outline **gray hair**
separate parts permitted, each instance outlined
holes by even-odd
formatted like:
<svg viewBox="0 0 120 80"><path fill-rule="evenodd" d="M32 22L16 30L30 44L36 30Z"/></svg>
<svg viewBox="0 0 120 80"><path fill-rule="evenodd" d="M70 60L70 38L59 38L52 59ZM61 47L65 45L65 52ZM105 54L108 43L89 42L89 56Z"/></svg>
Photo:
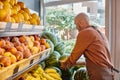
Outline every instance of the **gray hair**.
<svg viewBox="0 0 120 80"><path fill-rule="evenodd" d="M84 21L89 23L89 18L87 14L83 13L79 13L75 18L75 20Z"/></svg>

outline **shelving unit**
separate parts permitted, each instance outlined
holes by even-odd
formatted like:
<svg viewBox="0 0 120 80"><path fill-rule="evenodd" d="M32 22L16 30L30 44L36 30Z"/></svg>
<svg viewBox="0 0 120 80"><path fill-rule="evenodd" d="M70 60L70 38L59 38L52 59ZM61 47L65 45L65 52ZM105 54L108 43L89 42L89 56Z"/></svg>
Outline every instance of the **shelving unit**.
<svg viewBox="0 0 120 80"><path fill-rule="evenodd" d="M0 80L13 80L18 77L22 74L32 69L33 68L39 63L43 61L49 57L50 49L47 49L39 53L35 54L30 57L26 59L24 59L13 64L9 66L2 69L0 69L0 75L1 79ZM14 36L29 35L41 35L41 34L43 30L43 26L28 25L21 23L11 23L7 22L9 23L4 22L0 22L0 37Z"/></svg>
<svg viewBox="0 0 120 80"><path fill-rule="evenodd" d="M0 37L12 36L16 36L27 35L32 35L39 34L39 35L43 32L41 31L45 28L43 26L31 25L29 25L21 23L15 23L7 22L9 23L4 22L0 22Z"/></svg>

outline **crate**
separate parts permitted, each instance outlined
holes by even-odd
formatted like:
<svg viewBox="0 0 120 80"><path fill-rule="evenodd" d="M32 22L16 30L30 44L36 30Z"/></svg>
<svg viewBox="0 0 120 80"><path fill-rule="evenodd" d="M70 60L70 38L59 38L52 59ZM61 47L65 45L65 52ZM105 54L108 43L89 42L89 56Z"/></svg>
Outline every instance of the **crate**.
<svg viewBox="0 0 120 80"><path fill-rule="evenodd" d="M43 60L46 59L46 58L49 54L50 53L50 49L47 49L37 54L35 54L30 57L26 59L24 59L13 64L0 70L0 80L4 80L8 79L9 80L8 78L19 72L25 69L31 67L29 66L34 66L36 62L37 63L38 63ZM15 77L17 75L13 76ZM10 78L10 80L11 80L11 79Z"/></svg>
<svg viewBox="0 0 120 80"><path fill-rule="evenodd" d="M34 64L34 63L43 59L45 59L45 57L47 57L49 55L50 51L50 49L47 49L39 53L34 55L30 58L31 60L30 64Z"/></svg>
<svg viewBox="0 0 120 80"><path fill-rule="evenodd" d="M16 68L17 63L15 63L7 67L1 69L0 72L0 77L1 79L0 80L4 80L8 77L12 75L14 72L15 67Z"/></svg>

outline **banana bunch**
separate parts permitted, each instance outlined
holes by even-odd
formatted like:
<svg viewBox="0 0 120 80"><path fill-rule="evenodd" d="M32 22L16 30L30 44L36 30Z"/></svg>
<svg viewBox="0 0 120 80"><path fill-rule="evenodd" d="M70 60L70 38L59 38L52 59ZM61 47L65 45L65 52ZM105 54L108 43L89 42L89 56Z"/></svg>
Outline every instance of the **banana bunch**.
<svg viewBox="0 0 120 80"><path fill-rule="evenodd" d="M45 68L45 73L51 77L55 79L53 80L62 80L60 75L55 69L51 68L47 68L46 70Z"/></svg>
<svg viewBox="0 0 120 80"><path fill-rule="evenodd" d="M34 69L28 73L25 74L24 77L25 75L25 80L62 80L60 75L59 74L55 69L51 68L44 69L46 70L44 71L41 66L38 66L38 67Z"/></svg>
<svg viewBox="0 0 120 80"><path fill-rule="evenodd" d="M26 80L36 80L36 78L34 78L31 74L27 73L24 75L25 79Z"/></svg>

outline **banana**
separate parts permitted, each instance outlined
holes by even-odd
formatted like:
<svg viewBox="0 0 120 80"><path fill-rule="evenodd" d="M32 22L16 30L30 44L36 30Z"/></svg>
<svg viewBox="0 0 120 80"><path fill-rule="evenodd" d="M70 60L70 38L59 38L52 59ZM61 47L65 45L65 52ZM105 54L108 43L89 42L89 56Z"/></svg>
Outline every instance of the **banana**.
<svg viewBox="0 0 120 80"><path fill-rule="evenodd" d="M48 73L57 73L57 71L56 70L52 68L45 69L45 72Z"/></svg>
<svg viewBox="0 0 120 80"><path fill-rule="evenodd" d="M48 80L56 80L47 74L43 73L43 77L47 79Z"/></svg>
<svg viewBox="0 0 120 80"><path fill-rule="evenodd" d="M56 80L62 80L59 74L57 73L49 73L47 74Z"/></svg>

